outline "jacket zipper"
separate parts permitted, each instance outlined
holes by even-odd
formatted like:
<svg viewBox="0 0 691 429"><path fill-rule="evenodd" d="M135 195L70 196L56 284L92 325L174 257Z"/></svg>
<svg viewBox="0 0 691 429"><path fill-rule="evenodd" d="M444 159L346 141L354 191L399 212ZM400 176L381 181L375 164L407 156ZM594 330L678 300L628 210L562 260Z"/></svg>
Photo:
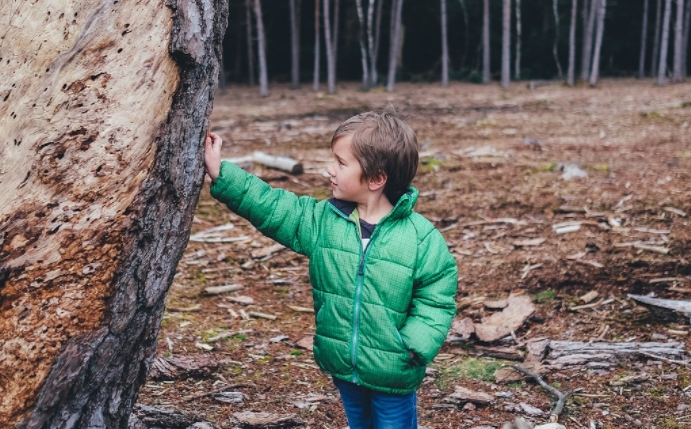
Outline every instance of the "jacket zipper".
<svg viewBox="0 0 691 429"><path fill-rule="evenodd" d="M360 303L362 289L364 282L364 270L367 256L372 245L374 239L379 229L379 225L376 225L366 249L363 252L362 247L361 238L356 224L356 233L360 242L359 260L357 276L357 283L354 303L353 322L353 333L351 339L351 361L354 371L352 381L353 383L357 383L358 375L358 370L356 362L356 353L358 341L359 325ZM336 213L350 222L355 223L351 218L347 216L334 206L330 204Z"/></svg>

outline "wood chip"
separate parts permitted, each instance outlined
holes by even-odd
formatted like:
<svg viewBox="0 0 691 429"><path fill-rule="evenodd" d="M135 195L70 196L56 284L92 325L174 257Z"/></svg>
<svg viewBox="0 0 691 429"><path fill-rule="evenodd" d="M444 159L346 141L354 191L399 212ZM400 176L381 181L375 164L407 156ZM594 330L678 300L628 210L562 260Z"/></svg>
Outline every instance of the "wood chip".
<svg viewBox="0 0 691 429"><path fill-rule="evenodd" d="M252 259L260 259L283 250L287 248L280 244L275 244L270 246L261 248L251 253Z"/></svg>
<svg viewBox="0 0 691 429"><path fill-rule="evenodd" d="M486 301L483 303L486 308L495 310L502 309L506 308L508 305L508 300L506 299L502 299L500 300L490 300Z"/></svg>
<svg viewBox="0 0 691 429"><path fill-rule="evenodd" d="M459 403L464 403L469 402L482 405L492 404L495 400L494 396L484 392L474 391L461 386L456 386L454 393L448 395L445 399L446 402Z"/></svg>
<svg viewBox="0 0 691 429"><path fill-rule="evenodd" d="M264 412L257 413L247 411L247 412L233 413L233 419L240 427L249 429L272 428L279 428L297 426L304 426L304 421L296 414L289 414L287 415L275 414Z"/></svg>
<svg viewBox="0 0 691 429"><path fill-rule="evenodd" d="M648 251L657 252L655 253L666 254L665 255L669 253L669 248L658 246L653 246L641 244L634 244L633 247L639 249Z"/></svg>
<svg viewBox="0 0 691 429"><path fill-rule="evenodd" d="M534 312L535 308L530 297L525 295L519 296L511 295L508 299L508 306L502 311L482 319L482 324L475 324L475 332L480 341L489 342L495 341L519 329Z"/></svg>
<svg viewBox="0 0 691 429"><path fill-rule="evenodd" d="M211 351L215 349L211 346L207 344L199 342L196 342L195 345L196 348L207 351Z"/></svg>
<svg viewBox="0 0 691 429"><path fill-rule="evenodd" d="M464 339L469 339L472 334L475 330L474 325L471 319L467 317L461 320L453 320L450 332L453 334L457 335Z"/></svg>
<svg viewBox="0 0 691 429"><path fill-rule="evenodd" d="M253 298L248 296L228 296L224 298L227 299L225 300L232 302L242 305L250 305L255 303L253 302L255 302Z"/></svg>
<svg viewBox="0 0 691 429"><path fill-rule="evenodd" d="M598 291L593 290L579 297L579 300L586 304L587 304L595 300L599 295Z"/></svg>
<svg viewBox="0 0 691 429"><path fill-rule="evenodd" d="M276 320L277 316L272 315L264 313L254 311L250 311L246 313L250 316L260 318L271 320Z"/></svg>
<svg viewBox="0 0 691 429"><path fill-rule="evenodd" d="M598 268L604 268L604 265L598 262L594 261L587 260L581 259L576 259L574 262L581 264L586 265L592 266Z"/></svg>
<svg viewBox="0 0 691 429"><path fill-rule="evenodd" d="M499 252L499 251L493 248L492 249L491 243L485 241L484 246L486 249L488 251L493 254L498 254Z"/></svg>
<svg viewBox="0 0 691 429"><path fill-rule="evenodd" d="M304 337L297 342L296 341L296 346L309 350L313 350L313 336L309 335Z"/></svg>
<svg viewBox="0 0 691 429"><path fill-rule="evenodd" d="M175 312L196 312L201 310L201 304L195 304L195 305L188 307L166 307L167 312L168 311Z"/></svg>
<svg viewBox="0 0 691 429"><path fill-rule="evenodd" d="M666 212L672 213L678 215L682 217L686 217L687 213L679 209L672 207L663 207L663 210L668 211Z"/></svg>
<svg viewBox="0 0 691 429"><path fill-rule="evenodd" d="M538 246L542 244L546 241L546 239L541 237L537 237L539 238L526 239L514 241L512 244L516 247L529 247Z"/></svg>
<svg viewBox="0 0 691 429"><path fill-rule="evenodd" d="M312 308L304 307L289 305L287 306L292 310L296 312L307 313L314 313L314 309Z"/></svg>
<svg viewBox="0 0 691 429"><path fill-rule="evenodd" d="M681 277L667 277L663 278L656 278L649 280L650 285L651 284L660 283L664 283L683 282L688 281L688 279Z"/></svg>

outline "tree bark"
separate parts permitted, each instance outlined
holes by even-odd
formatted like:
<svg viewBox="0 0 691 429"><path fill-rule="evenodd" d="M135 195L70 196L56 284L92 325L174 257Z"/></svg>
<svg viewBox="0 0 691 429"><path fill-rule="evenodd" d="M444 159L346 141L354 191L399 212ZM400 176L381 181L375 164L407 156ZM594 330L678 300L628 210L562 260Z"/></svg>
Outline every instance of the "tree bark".
<svg viewBox="0 0 691 429"><path fill-rule="evenodd" d="M364 19L364 14L361 0L356 0L356 7L359 23L359 42L361 54L362 76L361 90L366 91L369 89L370 80L368 60L368 55L365 38L366 26Z"/></svg>
<svg viewBox="0 0 691 429"><path fill-rule="evenodd" d="M203 178L203 146L220 68L221 45L228 17L227 1L140 1L135 8L121 2L39 0L16 8L4 30L3 58L1 74L0 133L15 144L4 146L0 160L3 177L0 192L0 427L21 429L40 428L125 428L140 386L144 383L155 349L167 291L187 242L191 223Z"/></svg>
<svg viewBox="0 0 691 429"><path fill-rule="evenodd" d="M296 0L289 0L290 14L291 44L291 87L294 89L298 89L300 85L300 78L299 73L300 69L299 64L299 48L300 44L299 37L299 27L298 23L299 5L296 5Z"/></svg>
<svg viewBox="0 0 691 429"><path fill-rule="evenodd" d="M679 82L683 81L683 77L682 73L683 69L683 56L686 56L686 52L681 51L684 45L683 41L684 23L684 0L676 0L676 10L675 33L674 49L673 72L673 82Z"/></svg>
<svg viewBox="0 0 691 429"><path fill-rule="evenodd" d="M656 20L654 34L653 48L651 62L651 75L654 76L657 74L659 62L659 53L661 38L662 4L663 0L657 0L656 5Z"/></svg>
<svg viewBox="0 0 691 429"><path fill-rule="evenodd" d="M665 7L664 14L661 37L660 55L660 59L658 63L657 85L666 85L667 58L669 41L669 31L671 15L671 0L665 0Z"/></svg>
<svg viewBox="0 0 691 429"><path fill-rule="evenodd" d="M585 81L589 81L592 55L593 39L593 35L595 28L595 19L598 8L599 0L589 0L590 6L589 5L587 26L585 29L584 43L582 49L582 57L581 80Z"/></svg>
<svg viewBox="0 0 691 429"><path fill-rule="evenodd" d="M521 10L521 0L516 0L516 48L515 71L515 79L520 81L521 69L521 43L522 33Z"/></svg>
<svg viewBox="0 0 691 429"><path fill-rule="evenodd" d="M572 0L571 19L570 25L569 42L569 57L568 62L567 81L567 85L574 86L575 82L575 56L576 46L575 48L576 40L576 18L578 9L577 0Z"/></svg>
<svg viewBox="0 0 691 429"><path fill-rule="evenodd" d="M645 77L645 63L647 47L648 20L649 8L649 0L644 0L644 4L642 21L641 40L641 45L639 57L639 63L638 78L641 79Z"/></svg>
<svg viewBox="0 0 691 429"><path fill-rule="evenodd" d="M389 64L387 88L387 92L393 92L395 88L395 82L398 60L401 50L402 24L402 16L403 0L394 0L392 7L392 13L394 14L392 18L393 26L392 36L390 43Z"/></svg>
<svg viewBox="0 0 691 429"><path fill-rule="evenodd" d="M510 83L510 45L511 23L511 0L503 0L503 24L502 35L503 33L502 42L502 65L501 84L504 89L509 89Z"/></svg>
<svg viewBox="0 0 691 429"><path fill-rule="evenodd" d="M268 74L266 56L266 47L265 36L262 13L261 0L254 0L254 8L256 21L257 37L257 44L259 64L259 76L260 96L264 97L268 96Z"/></svg>
<svg viewBox="0 0 691 429"><path fill-rule="evenodd" d="M563 79L563 71L559 59L558 50L558 46L560 35L560 22L558 10L558 0L553 0L553 12L555 24L555 36L553 46L553 55L558 71L558 75L559 79Z"/></svg>
<svg viewBox="0 0 691 429"><path fill-rule="evenodd" d="M447 24L447 9L446 0L440 0L441 4L441 30L442 42L441 75L442 87L448 87L449 83L449 58L448 47Z"/></svg>
<svg viewBox="0 0 691 429"><path fill-rule="evenodd" d="M682 65L683 67L682 74L685 78L688 74L688 65L689 35L691 27L691 2L687 2L684 21L685 22L684 27L683 43L682 52Z"/></svg>
<svg viewBox="0 0 691 429"><path fill-rule="evenodd" d="M320 0L315 0L315 20L314 24L315 30L315 38L314 57L313 80L313 91L315 92L319 91L320 83L320 37L321 39L320 30Z"/></svg>
<svg viewBox="0 0 691 429"><path fill-rule="evenodd" d="M592 63L592 68L589 82L590 86L594 86L597 84L599 77L601 50L605 24L606 10L606 0L595 0L594 5L593 6L597 5L598 12L597 23L597 31L595 43L595 46Z"/></svg>
<svg viewBox="0 0 691 429"><path fill-rule="evenodd" d="M253 32L253 20L252 16L253 4L252 5L253 0L245 0L246 12L247 49L248 63L249 85L253 87L256 83L256 80L254 62L254 55Z"/></svg>
<svg viewBox="0 0 691 429"><path fill-rule="evenodd" d="M331 0L323 0L323 13L324 29L327 58L327 92L330 94L334 94L336 90L335 87L335 61L334 46L332 41L332 37L330 17L330 4Z"/></svg>
<svg viewBox="0 0 691 429"><path fill-rule="evenodd" d="M491 78L490 73L490 15L489 0L483 0L483 66L482 83L489 83Z"/></svg>

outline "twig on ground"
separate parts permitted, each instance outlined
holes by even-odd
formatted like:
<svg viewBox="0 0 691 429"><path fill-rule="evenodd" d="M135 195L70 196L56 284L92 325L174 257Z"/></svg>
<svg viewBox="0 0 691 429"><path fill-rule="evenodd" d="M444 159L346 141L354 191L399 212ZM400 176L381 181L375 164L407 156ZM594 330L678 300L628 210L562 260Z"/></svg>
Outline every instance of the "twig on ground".
<svg viewBox="0 0 691 429"><path fill-rule="evenodd" d="M641 351L640 354L656 359L670 363L678 364L683 365L688 365L690 361L682 361L670 359Z"/></svg>
<svg viewBox="0 0 691 429"><path fill-rule="evenodd" d="M209 396L211 396L226 390L239 387L247 387L247 384L239 383L238 384L226 385L222 387L205 392L197 394L187 396L178 400L181 402L188 402L192 401L196 399L203 398Z"/></svg>
<svg viewBox="0 0 691 429"><path fill-rule="evenodd" d="M550 421L555 423L558 421L559 415L564 409L568 397L572 395L580 389L571 390L563 393L547 383L543 379L540 375L519 365L511 365L514 369L535 380L546 390L558 398L557 404L550 413Z"/></svg>

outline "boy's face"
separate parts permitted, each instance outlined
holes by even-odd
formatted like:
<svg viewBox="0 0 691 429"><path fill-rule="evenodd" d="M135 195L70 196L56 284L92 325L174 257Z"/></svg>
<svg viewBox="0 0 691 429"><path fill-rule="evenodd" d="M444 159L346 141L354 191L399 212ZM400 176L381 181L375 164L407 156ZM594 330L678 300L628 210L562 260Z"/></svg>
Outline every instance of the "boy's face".
<svg viewBox="0 0 691 429"><path fill-rule="evenodd" d="M367 182L362 180L362 167L354 155L352 148L352 135L346 135L339 138L335 141L332 149L334 160L327 169L327 171L331 177L331 188L333 192L333 196L338 199L354 202L366 202L370 191Z"/></svg>

